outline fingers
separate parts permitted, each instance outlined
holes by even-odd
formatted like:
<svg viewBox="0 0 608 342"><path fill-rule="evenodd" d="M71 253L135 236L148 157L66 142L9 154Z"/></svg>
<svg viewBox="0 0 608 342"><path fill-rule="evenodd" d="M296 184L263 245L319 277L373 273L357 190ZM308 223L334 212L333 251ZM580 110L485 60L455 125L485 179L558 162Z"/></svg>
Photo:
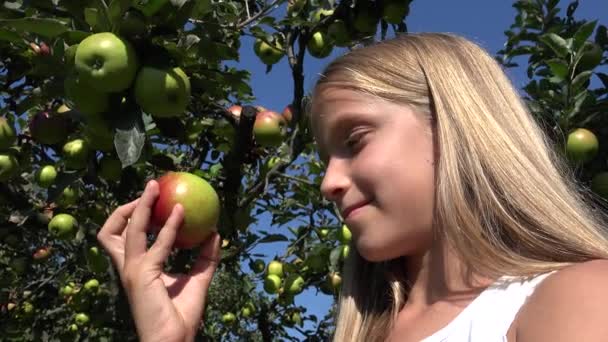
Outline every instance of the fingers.
<svg viewBox="0 0 608 342"><path fill-rule="evenodd" d="M165 224L160 231L156 240L148 252L148 259L152 264L162 266L170 254L177 235L177 233L183 221L183 208L180 204L176 204Z"/></svg>
<svg viewBox="0 0 608 342"><path fill-rule="evenodd" d="M126 227L131 216L139 200L137 199L133 201L117 208L106 221L98 233L97 238L101 245L108 253L118 268L121 269L123 264L124 258L122 251L124 251L124 240L116 237L122 235L126 231Z"/></svg>
<svg viewBox="0 0 608 342"><path fill-rule="evenodd" d="M159 193L158 182L151 180L147 185L132 215L126 234L125 261L134 259L142 255L146 252L146 248L147 238L146 233L150 223L150 218L153 206Z"/></svg>
<svg viewBox="0 0 608 342"><path fill-rule="evenodd" d="M218 233L213 233L201 246L201 251L197 260L191 271L190 275L202 284L204 288L208 287L220 260L220 242L221 238Z"/></svg>

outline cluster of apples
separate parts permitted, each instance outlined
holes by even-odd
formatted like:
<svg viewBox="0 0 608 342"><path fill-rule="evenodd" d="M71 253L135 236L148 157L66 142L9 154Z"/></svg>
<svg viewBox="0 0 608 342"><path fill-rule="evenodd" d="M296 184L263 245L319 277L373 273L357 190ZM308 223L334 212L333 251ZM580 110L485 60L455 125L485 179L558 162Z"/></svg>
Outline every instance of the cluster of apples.
<svg viewBox="0 0 608 342"><path fill-rule="evenodd" d="M73 311L74 309L73 322L68 325L67 330L71 332L75 332L82 328L86 329L91 319L87 311L91 308L93 299L99 294L101 289L99 280L92 278L81 284L77 284L73 281L70 281L59 289L59 294L66 302Z"/></svg>
<svg viewBox="0 0 608 342"><path fill-rule="evenodd" d="M261 106L256 106L257 110L253 128L253 133L256 143L264 147L278 147L284 140L285 128L291 121L293 116L291 105L287 105L281 113L278 113ZM238 105L233 105L227 109L238 122L242 111L242 106Z"/></svg>

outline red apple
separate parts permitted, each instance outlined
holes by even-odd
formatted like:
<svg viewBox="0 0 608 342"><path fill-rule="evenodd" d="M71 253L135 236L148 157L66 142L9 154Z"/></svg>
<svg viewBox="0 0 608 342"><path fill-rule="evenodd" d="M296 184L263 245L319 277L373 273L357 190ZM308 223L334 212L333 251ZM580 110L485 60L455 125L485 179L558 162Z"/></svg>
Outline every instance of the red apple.
<svg viewBox="0 0 608 342"><path fill-rule="evenodd" d="M68 125L67 118L60 114L52 114L46 111L43 111L34 116L29 125L29 129L32 136L35 140L43 144L56 144L65 140L68 134Z"/></svg>
<svg viewBox="0 0 608 342"><path fill-rule="evenodd" d="M220 204L218 195L212 186L203 179L193 174L185 172L169 172L158 179L160 193L153 210L152 217L156 233L164 225L175 205L180 203L184 210L184 219L175 241L175 247L182 248L192 248L207 239L216 228L220 212Z"/></svg>
<svg viewBox="0 0 608 342"><path fill-rule="evenodd" d="M37 261L39 261L46 260L51 254L51 248L49 247L41 247L34 252L32 257Z"/></svg>
<svg viewBox="0 0 608 342"><path fill-rule="evenodd" d="M275 147L281 145L283 138L283 128L284 122L278 113L270 111L262 111L257 114L253 129L254 133L255 139L261 146L268 147Z"/></svg>
<svg viewBox="0 0 608 342"><path fill-rule="evenodd" d="M234 105L230 107L229 106L228 110L233 116L237 121L241 118L240 117L242 110L242 106L238 105Z"/></svg>
<svg viewBox="0 0 608 342"><path fill-rule="evenodd" d="M288 123L292 121L293 115L292 105L287 105L284 109L282 113L282 116L285 122Z"/></svg>

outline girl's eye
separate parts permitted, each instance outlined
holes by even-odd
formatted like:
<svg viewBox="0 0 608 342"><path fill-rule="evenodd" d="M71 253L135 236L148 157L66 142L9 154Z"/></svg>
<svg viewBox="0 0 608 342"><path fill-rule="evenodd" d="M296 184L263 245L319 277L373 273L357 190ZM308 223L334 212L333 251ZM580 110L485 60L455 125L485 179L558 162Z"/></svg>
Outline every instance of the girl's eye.
<svg viewBox="0 0 608 342"><path fill-rule="evenodd" d="M365 134L365 132L359 131L355 131L349 135L345 142L346 147L350 150L353 151L357 151L360 147L363 137Z"/></svg>

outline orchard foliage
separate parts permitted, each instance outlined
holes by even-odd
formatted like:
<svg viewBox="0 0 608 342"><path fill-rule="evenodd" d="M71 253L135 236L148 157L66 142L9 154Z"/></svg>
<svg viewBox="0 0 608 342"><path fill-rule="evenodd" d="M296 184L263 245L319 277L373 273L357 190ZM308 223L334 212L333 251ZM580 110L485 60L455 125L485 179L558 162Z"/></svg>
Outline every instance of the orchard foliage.
<svg viewBox="0 0 608 342"><path fill-rule="evenodd" d="M210 290L208 305L197 339L204 340L329 340L333 327L334 306L322 318L312 314L299 298L309 293L336 297L340 289L342 263L349 253L350 235L334 208L319 195L322 170L303 109L307 99L304 87L304 58L325 58L337 47L354 48L407 30L408 0L253 0L249 1L187 0L17 0L4 2L0 10L0 142L0 322L5 340L136 340L135 329L116 273L95 237L102 223L116 207L139 196L146 182L170 171L187 171L207 180L217 191L222 206L218 228L223 238L221 263ZM530 82L524 89L529 106L566 155L566 135L576 128L588 128L576 143L573 166L586 183L606 168L605 112L607 108L606 27L597 21L575 20L576 1L568 5L563 17L554 0L520 1L514 3L518 13L499 58L507 67L516 66L524 55ZM286 60L290 67L294 93L282 108L266 108L256 101L248 70L239 69L239 50L245 38L253 41L252 49L270 73L274 64ZM102 33L118 46L109 56L78 48L86 39ZM98 79L90 69L109 67L103 62L117 58L126 71L118 74L120 87ZM167 264L168 272L187 272L198 250L193 250L175 250ZM608 175L595 188L608 197Z"/></svg>

